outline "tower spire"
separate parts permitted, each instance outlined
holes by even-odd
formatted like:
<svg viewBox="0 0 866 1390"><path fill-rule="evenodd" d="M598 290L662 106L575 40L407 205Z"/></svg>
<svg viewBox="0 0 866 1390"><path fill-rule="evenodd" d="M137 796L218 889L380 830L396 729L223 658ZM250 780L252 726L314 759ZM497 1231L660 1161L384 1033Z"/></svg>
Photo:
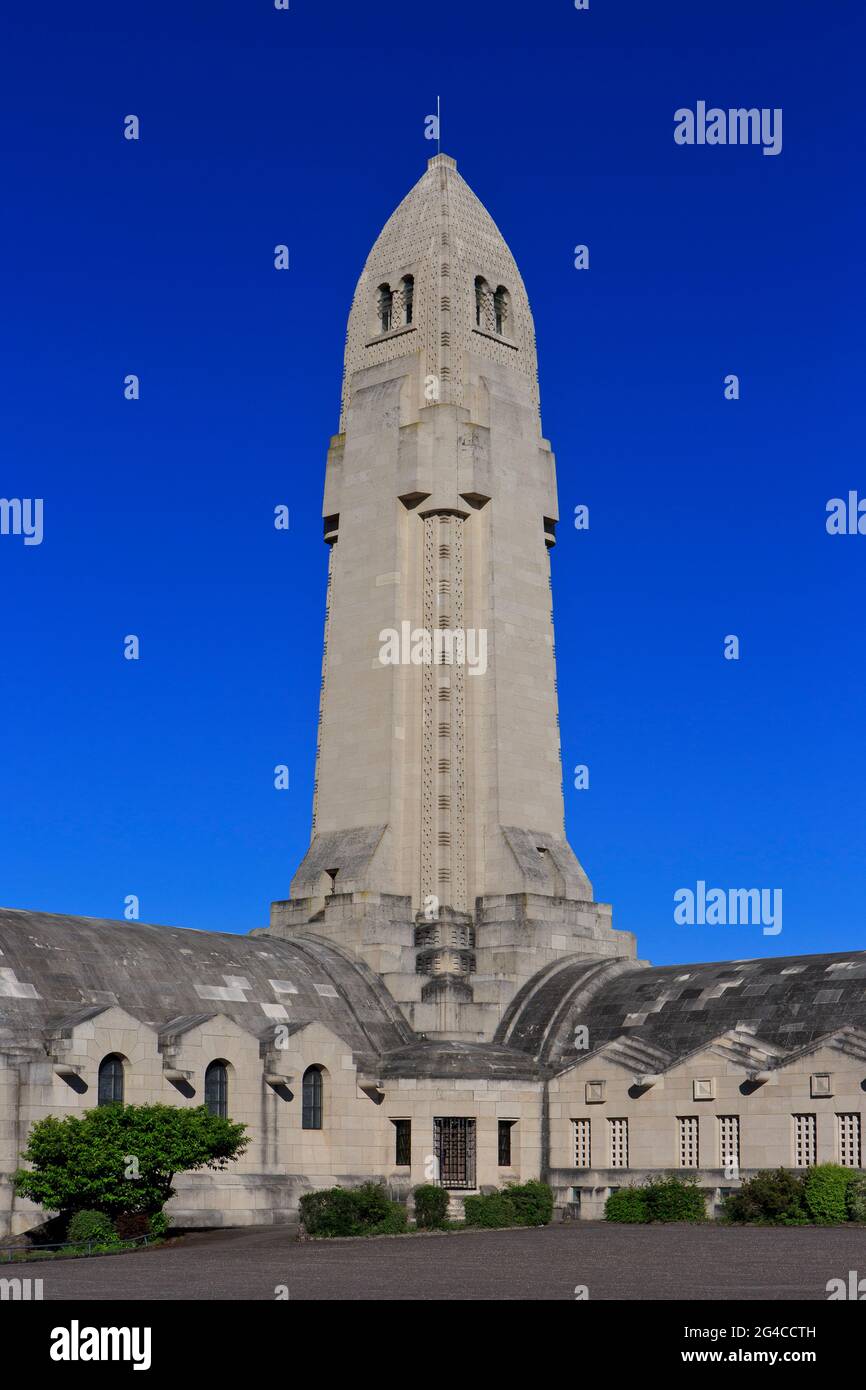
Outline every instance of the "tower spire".
<svg viewBox="0 0 866 1390"><path fill-rule="evenodd" d="M440 151L388 221L369 254L353 299L346 341L341 428L329 450L323 511L331 558L313 839L292 883L292 902L274 905L278 929L308 926L349 946L381 972L400 1003L420 1002L414 1024L444 1034L488 1027L484 1006L473 1001L471 978L475 970L498 981L485 1001L497 1011L529 973L592 939L595 955L622 951L564 834L549 565L558 514L553 456L540 431L534 332L528 299L514 259L492 219L457 171L455 160Z"/></svg>

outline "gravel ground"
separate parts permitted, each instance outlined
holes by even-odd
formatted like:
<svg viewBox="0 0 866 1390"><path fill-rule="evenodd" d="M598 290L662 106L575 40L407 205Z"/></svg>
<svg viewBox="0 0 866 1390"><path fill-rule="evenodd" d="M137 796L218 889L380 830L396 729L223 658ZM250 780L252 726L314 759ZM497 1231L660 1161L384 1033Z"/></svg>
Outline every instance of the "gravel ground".
<svg viewBox="0 0 866 1390"><path fill-rule="evenodd" d="M576 1286L585 1285L591 1300L827 1300L826 1282L857 1269L866 1275L866 1229L834 1228L618 1227L592 1221L535 1229L394 1238L297 1242L291 1229L268 1227L193 1233L165 1247L136 1253L3 1268L0 1273L42 1277L45 1300L274 1300L278 1286L286 1286L290 1300L574 1300Z"/></svg>

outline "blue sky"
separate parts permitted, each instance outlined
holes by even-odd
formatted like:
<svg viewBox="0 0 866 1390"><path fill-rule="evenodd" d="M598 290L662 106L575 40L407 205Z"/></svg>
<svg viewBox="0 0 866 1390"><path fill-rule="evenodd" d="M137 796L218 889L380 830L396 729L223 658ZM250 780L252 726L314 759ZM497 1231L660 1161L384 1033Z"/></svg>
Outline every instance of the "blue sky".
<svg viewBox="0 0 866 1390"><path fill-rule="evenodd" d="M345 317L367 249L432 152L423 123L442 95L443 145L499 224L520 265L536 316L545 433L557 453L561 516L553 579L564 766L589 765L589 790L565 789L570 840L617 925L638 932L641 954L659 962L864 948L866 769L863 615L866 537L826 535L826 501L866 487L863 449L864 21L861 5L732 0L725 7L593 0L587 13L562 0L530 6L477 0L422 6L292 0L288 14L262 1L129 7L95 2L84 8L49 2L7 18L0 105L4 182L1 496L44 498L43 545L0 535L1 640L0 901L12 906L119 918L128 893L139 896L142 919L233 932L266 924L269 900L284 897L309 835L326 564L319 517L327 442L337 427ZM676 146L673 111L697 104L783 108L783 149ZM673 893L702 879L713 886L782 888L784 930L674 924ZM292 270L274 272L274 244L289 244ZM141 661L123 660L125 634L141 635ZM576 504L591 507L588 533L568 525ZM140 375L141 400L123 400L123 377ZM574 244L590 246L590 271L573 269ZM126 114L141 117L140 141L122 139ZM287 534L270 524L278 502L292 512ZM722 658L727 633L740 636L740 661ZM275 764L290 766L290 790L273 789ZM740 400L723 399L726 374L740 376Z"/></svg>

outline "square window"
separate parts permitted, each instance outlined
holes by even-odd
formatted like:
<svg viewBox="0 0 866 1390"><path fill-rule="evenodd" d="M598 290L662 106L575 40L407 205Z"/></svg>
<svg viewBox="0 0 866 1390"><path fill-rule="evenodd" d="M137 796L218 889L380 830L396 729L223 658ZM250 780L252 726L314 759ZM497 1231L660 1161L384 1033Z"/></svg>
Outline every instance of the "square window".
<svg viewBox="0 0 866 1390"><path fill-rule="evenodd" d="M693 1100L700 1100L713 1099L715 1096L715 1080L711 1078L693 1079Z"/></svg>
<svg viewBox="0 0 866 1390"><path fill-rule="evenodd" d="M606 1081L587 1081L585 1088L585 1100L587 1104L594 1103L601 1103L605 1101Z"/></svg>
<svg viewBox="0 0 866 1390"><path fill-rule="evenodd" d="M811 1084L810 1091L812 1097L832 1096L831 1074L812 1074L810 1080Z"/></svg>

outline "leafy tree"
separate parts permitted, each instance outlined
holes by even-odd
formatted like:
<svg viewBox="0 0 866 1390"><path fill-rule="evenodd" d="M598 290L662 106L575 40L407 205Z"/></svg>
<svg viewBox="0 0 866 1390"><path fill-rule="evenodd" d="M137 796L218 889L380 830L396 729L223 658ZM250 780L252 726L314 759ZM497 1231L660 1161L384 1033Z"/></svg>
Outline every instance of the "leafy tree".
<svg viewBox="0 0 866 1390"><path fill-rule="evenodd" d="M23 1157L33 1168L15 1173L15 1191L52 1211L73 1213L87 1208L115 1216L132 1212L157 1213L174 1193L172 1183L176 1174L205 1168L222 1171L248 1147L245 1126L209 1113L205 1107L188 1108L159 1104L138 1106L115 1103L60 1119L51 1115L33 1125Z"/></svg>

